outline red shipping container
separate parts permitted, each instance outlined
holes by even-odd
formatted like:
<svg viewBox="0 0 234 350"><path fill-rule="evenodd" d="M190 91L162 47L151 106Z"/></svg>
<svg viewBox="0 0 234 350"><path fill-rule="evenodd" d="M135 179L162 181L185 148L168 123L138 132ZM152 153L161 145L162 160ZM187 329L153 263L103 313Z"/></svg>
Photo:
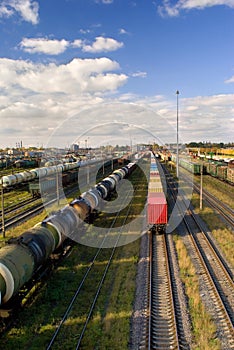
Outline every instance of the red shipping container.
<svg viewBox="0 0 234 350"><path fill-rule="evenodd" d="M166 198L164 192L157 193L153 192L150 192L149 190L148 194L148 198L157 197L159 198L160 197L165 199L166 202Z"/></svg>
<svg viewBox="0 0 234 350"><path fill-rule="evenodd" d="M148 206L147 210L148 214L148 224L151 225L163 224L167 224L167 204L166 199L164 193L149 193L148 198Z"/></svg>

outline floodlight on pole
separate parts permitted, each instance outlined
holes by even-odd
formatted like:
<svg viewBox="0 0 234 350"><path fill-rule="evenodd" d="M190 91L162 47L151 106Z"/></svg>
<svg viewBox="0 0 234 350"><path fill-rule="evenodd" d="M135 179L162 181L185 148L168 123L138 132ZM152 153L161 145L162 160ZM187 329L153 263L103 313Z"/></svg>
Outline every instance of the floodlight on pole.
<svg viewBox="0 0 234 350"><path fill-rule="evenodd" d="M179 92L177 89L176 93L177 97L177 145L176 162L176 175L178 179L179 177L179 129L178 131L179 127L179 119L178 121L179 113Z"/></svg>

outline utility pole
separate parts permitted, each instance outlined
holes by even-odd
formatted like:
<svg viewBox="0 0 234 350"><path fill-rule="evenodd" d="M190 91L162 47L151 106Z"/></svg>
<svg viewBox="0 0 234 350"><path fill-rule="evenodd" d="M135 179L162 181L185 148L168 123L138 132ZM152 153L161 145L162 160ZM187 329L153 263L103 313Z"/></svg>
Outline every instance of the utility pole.
<svg viewBox="0 0 234 350"><path fill-rule="evenodd" d="M58 207L60 204L60 198L59 183L59 179L58 168L56 164L56 186L57 202Z"/></svg>
<svg viewBox="0 0 234 350"><path fill-rule="evenodd" d="M203 188L203 164L201 164L200 167L200 210L202 210L202 204Z"/></svg>
<svg viewBox="0 0 234 350"><path fill-rule="evenodd" d="M4 239L5 237L5 224L4 209L4 189L2 184L1 186L1 198L2 214L2 233Z"/></svg>

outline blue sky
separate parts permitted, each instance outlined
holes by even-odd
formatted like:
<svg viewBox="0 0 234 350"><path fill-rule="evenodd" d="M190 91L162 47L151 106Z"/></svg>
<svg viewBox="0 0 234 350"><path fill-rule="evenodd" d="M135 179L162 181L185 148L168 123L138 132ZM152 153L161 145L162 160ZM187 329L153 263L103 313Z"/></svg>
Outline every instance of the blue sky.
<svg viewBox="0 0 234 350"><path fill-rule="evenodd" d="M185 0L173 1L129 0L1 0L0 5L0 87L1 91L0 100L0 147L15 147L16 142L23 141L24 146L35 145L66 146L74 142L84 143L87 138L92 146L110 143L148 142L154 140L165 142L175 142L177 103L175 91L179 89L179 128L181 142L200 141L233 142L234 100L234 0Z"/></svg>

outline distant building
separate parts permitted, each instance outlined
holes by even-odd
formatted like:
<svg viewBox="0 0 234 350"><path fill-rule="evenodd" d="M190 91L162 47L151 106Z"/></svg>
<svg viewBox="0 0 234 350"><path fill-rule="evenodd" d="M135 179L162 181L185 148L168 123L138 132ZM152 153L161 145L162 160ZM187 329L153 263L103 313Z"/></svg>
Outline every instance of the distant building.
<svg viewBox="0 0 234 350"><path fill-rule="evenodd" d="M40 158L43 156L44 152L45 151L31 150L27 150L24 152L24 156L30 158L34 157L35 159L35 157Z"/></svg>
<svg viewBox="0 0 234 350"><path fill-rule="evenodd" d="M75 152L79 150L79 145L77 144L73 144L70 146L70 150L73 152Z"/></svg>
<svg viewBox="0 0 234 350"><path fill-rule="evenodd" d="M7 149L7 154L10 155L19 155L23 153L16 149L9 149L8 151Z"/></svg>

